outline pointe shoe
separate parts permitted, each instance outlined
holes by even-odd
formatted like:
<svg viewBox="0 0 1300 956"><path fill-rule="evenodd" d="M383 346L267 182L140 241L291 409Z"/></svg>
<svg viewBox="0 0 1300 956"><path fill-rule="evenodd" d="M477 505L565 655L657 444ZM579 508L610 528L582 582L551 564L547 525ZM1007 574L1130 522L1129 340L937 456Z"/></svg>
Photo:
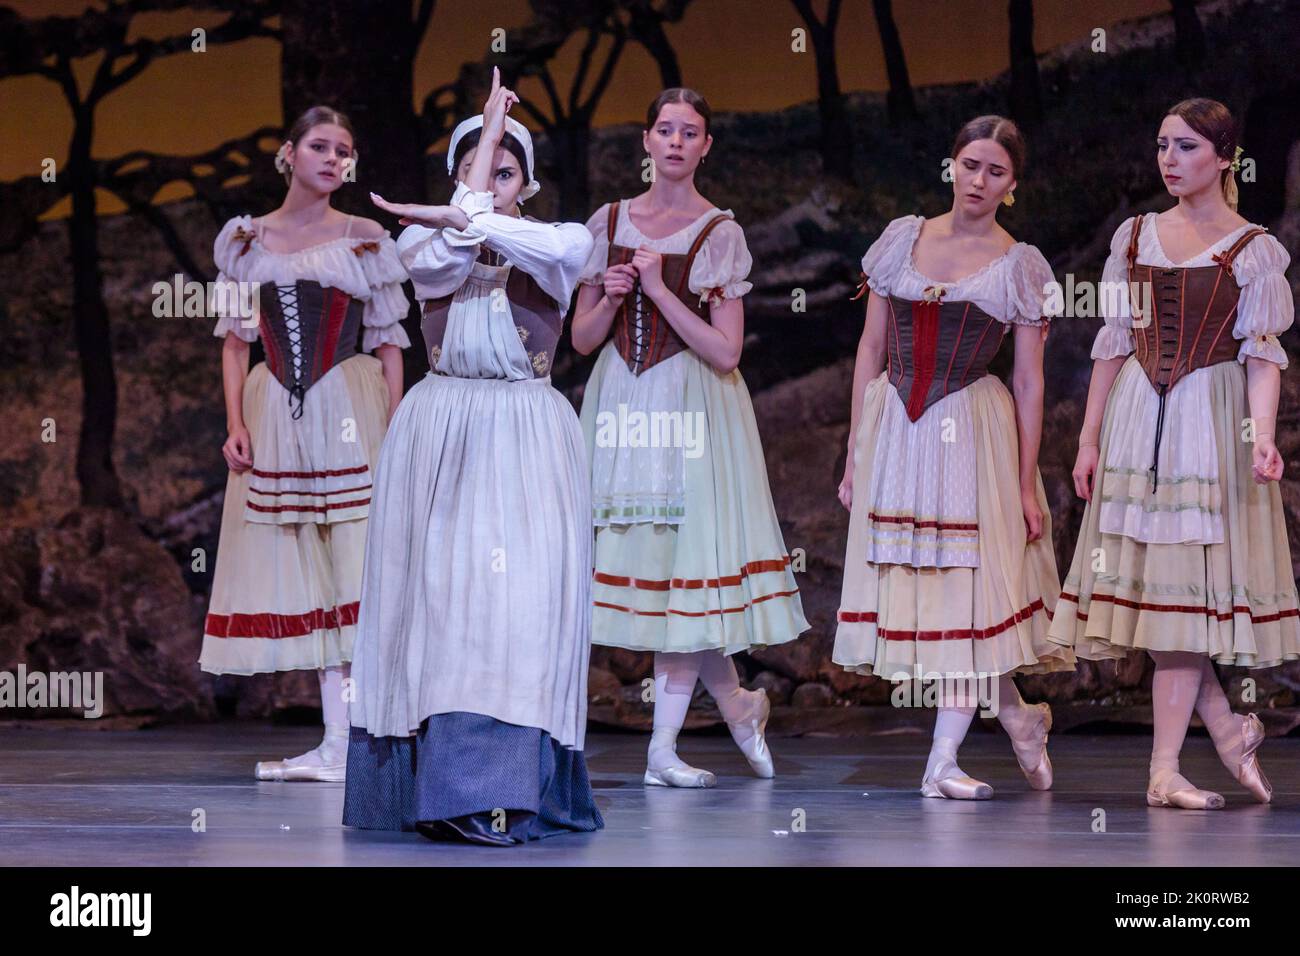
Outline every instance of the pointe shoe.
<svg viewBox="0 0 1300 956"><path fill-rule="evenodd" d="M657 769L647 768L643 780L643 785L685 788L713 788L716 784L716 776L711 772L684 764L680 766Z"/></svg>
<svg viewBox="0 0 1300 956"><path fill-rule="evenodd" d="M1241 738L1242 756L1237 768L1228 767L1236 778L1259 802L1267 804L1271 801L1272 789L1259 764L1257 752L1266 735L1260 718L1255 714L1246 714L1241 727Z"/></svg>
<svg viewBox="0 0 1300 956"><path fill-rule="evenodd" d="M318 765L305 765L296 763L291 759L276 761L260 761L255 766L255 775L258 780L274 781L344 782L346 775L346 764Z"/></svg>
<svg viewBox="0 0 1300 956"><path fill-rule="evenodd" d="M968 776L953 776L940 779L923 781L920 790L922 796L964 800L983 800L992 799L994 789L988 784Z"/></svg>
<svg viewBox="0 0 1300 956"><path fill-rule="evenodd" d="M956 763L958 741L940 737L932 742L931 763L927 765L927 774L924 778L920 790L922 796L963 800L985 800L993 798L993 788L988 784L966 775Z"/></svg>
<svg viewBox="0 0 1300 956"><path fill-rule="evenodd" d="M1050 789L1053 782L1053 769L1047 750L1047 743L1052 725L1052 713L1049 705L1045 701L1035 706L1042 714L1042 738L1032 750L1037 757L1034 767L1027 766L1021 755L1022 749L1027 751L1034 742L1022 743L1013 740L1013 749L1020 767L1032 789L1043 791Z"/></svg>
<svg viewBox="0 0 1300 956"><path fill-rule="evenodd" d="M1155 807L1167 807L1194 810L1211 810L1222 809L1225 804L1224 798L1216 792L1198 789L1174 770L1164 770L1151 777L1146 795L1148 806Z"/></svg>
<svg viewBox="0 0 1300 956"><path fill-rule="evenodd" d="M321 745L301 755L277 761L260 761L255 766L255 775L258 780L268 781L333 782L344 782L346 778L346 762L347 748L346 737L328 733Z"/></svg>
<svg viewBox="0 0 1300 956"><path fill-rule="evenodd" d="M770 714L771 706L765 690L761 688L753 692L761 697L757 713L744 720L728 724L734 740L738 732L746 735L743 742L737 741L739 747L757 776L766 779L774 778L775 773L771 754L766 742L764 732Z"/></svg>

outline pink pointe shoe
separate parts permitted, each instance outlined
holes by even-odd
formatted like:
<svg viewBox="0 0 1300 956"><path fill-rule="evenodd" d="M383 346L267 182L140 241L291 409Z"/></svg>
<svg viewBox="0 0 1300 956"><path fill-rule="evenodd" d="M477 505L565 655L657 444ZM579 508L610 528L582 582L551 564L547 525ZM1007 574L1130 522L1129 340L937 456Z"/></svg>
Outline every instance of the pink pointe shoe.
<svg viewBox="0 0 1300 956"><path fill-rule="evenodd" d="M956 764L956 749L952 741L944 738L934 740L932 747L940 757L932 773L924 777L919 793L926 797L966 800L985 800L993 798L993 789L990 785L964 774Z"/></svg>
<svg viewBox="0 0 1300 956"><path fill-rule="evenodd" d="M1234 767L1225 760L1225 765L1236 780L1252 794L1258 802L1266 804L1271 802L1272 789L1259 764L1257 752L1266 735L1260 718L1255 714L1246 714L1242 722L1240 731L1241 751L1240 762Z"/></svg>
<svg viewBox="0 0 1300 956"><path fill-rule="evenodd" d="M1225 804L1224 798L1216 792L1199 789L1193 786L1175 770L1165 768L1154 771L1150 779L1146 797L1148 805L1152 807L1166 807L1193 810L1213 810L1222 809Z"/></svg>
<svg viewBox="0 0 1300 956"><path fill-rule="evenodd" d="M1047 750L1047 743L1052 724L1052 713L1049 705L1045 702L1034 706L1042 715L1031 738L1023 741L1012 740L1013 749L1020 767L1032 789L1043 791L1051 789L1053 781L1053 769Z"/></svg>

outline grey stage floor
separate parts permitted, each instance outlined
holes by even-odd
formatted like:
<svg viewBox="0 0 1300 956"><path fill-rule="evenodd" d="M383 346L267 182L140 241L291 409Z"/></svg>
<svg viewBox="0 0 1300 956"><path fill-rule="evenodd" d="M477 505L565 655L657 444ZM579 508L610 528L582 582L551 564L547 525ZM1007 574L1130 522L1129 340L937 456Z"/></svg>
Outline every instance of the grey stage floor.
<svg viewBox="0 0 1300 956"><path fill-rule="evenodd" d="M595 834L565 835L512 850L436 844L414 834L351 831L340 827L343 784L261 784L250 777L254 761L302 751L319 739L310 729L239 725L135 731L0 730L0 865L633 865L1294 865L1300 851L1300 739L1269 740L1260 753L1276 792L1272 806L1258 806L1227 777L1204 736L1188 740L1182 768L1193 781L1223 791L1229 806L1215 813L1148 809L1142 800L1149 739L1141 736L1055 736L1052 741L1057 786L1049 793L1030 792L1001 733L973 733L963 750L962 767L995 786L996 798L980 803L923 799L916 791L928 741L919 735L772 739L779 774L773 782L755 779L726 736L683 736L680 753L719 774L719 787L705 791L646 789L640 784L646 737L603 733L588 736L588 761L606 829ZM204 811L206 831L192 831L196 810ZM1100 813L1106 832L1093 832Z"/></svg>

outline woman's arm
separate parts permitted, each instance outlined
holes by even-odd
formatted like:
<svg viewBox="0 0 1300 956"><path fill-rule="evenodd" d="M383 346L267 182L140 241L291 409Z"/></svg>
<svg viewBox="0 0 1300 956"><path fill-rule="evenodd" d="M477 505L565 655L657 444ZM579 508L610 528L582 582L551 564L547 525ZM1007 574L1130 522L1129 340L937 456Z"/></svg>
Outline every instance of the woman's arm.
<svg viewBox="0 0 1300 956"><path fill-rule="evenodd" d="M251 441L243 419L242 408L243 392L249 365L250 345L231 332L224 337L222 349L222 379L227 421L228 438L221 449L231 471L242 472L251 467L253 463Z"/></svg>
<svg viewBox="0 0 1300 956"><path fill-rule="evenodd" d="M1044 389L1043 370L1043 353L1046 336L1046 326L1017 323L1014 327L1015 331L1012 386L1018 426L1019 482L1028 542L1042 538L1043 513L1038 501L1038 457L1041 440Z"/></svg>
<svg viewBox="0 0 1300 956"><path fill-rule="evenodd" d="M607 339L614 318L625 297L632 289L635 273L628 265L616 265L606 271L604 286L585 284L580 287L571 325L571 339L574 349L584 356L598 349Z"/></svg>
<svg viewBox="0 0 1300 956"><path fill-rule="evenodd" d="M383 376L388 389L389 397L388 417L390 421L403 395L403 380L404 376L401 350L398 346L390 344L377 346L373 353L381 362Z"/></svg>
<svg viewBox="0 0 1300 956"><path fill-rule="evenodd" d="M1095 474L1099 459L1099 441L1102 422L1108 398L1115 379L1127 358L1127 354L1111 358L1094 360L1088 392L1084 418L1079 437L1079 447L1072 476L1074 480L1076 493L1085 500L1091 501Z"/></svg>
<svg viewBox="0 0 1300 956"><path fill-rule="evenodd" d="M884 298L872 291L869 296L865 312L864 327L858 343L851 386L850 426L847 441L847 452L844 474L838 490L839 499L846 509L851 509L854 473L856 440L860 423L862 404L866 386L884 370L886 363L888 304Z"/></svg>
<svg viewBox="0 0 1300 956"><path fill-rule="evenodd" d="M1275 445L1276 420L1280 391L1280 367L1270 360L1248 356L1246 362L1248 401L1254 430L1253 465L1254 479L1259 483L1281 479L1284 463Z"/></svg>

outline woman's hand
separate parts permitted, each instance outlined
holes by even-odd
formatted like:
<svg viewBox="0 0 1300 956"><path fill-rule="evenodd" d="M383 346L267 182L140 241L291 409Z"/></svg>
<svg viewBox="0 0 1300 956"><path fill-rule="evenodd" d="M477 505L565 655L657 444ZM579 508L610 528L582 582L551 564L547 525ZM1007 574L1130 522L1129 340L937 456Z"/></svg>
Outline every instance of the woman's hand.
<svg viewBox="0 0 1300 956"><path fill-rule="evenodd" d="M854 470L854 454L851 448L846 459L844 474L837 491L839 500L843 507L851 512L852 505Z"/></svg>
<svg viewBox="0 0 1300 956"><path fill-rule="evenodd" d="M633 290L637 277L636 269L631 264L617 264L608 268L604 274L603 281L604 293L610 302L616 305L621 303L624 297Z"/></svg>
<svg viewBox="0 0 1300 956"><path fill-rule="evenodd" d="M1022 506L1027 532L1027 542L1032 542L1038 540L1042 537L1043 523L1043 512L1039 505L1035 489L1021 489Z"/></svg>
<svg viewBox="0 0 1300 956"><path fill-rule="evenodd" d="M239 425L229 430L228 438L222 447L222 452L230 470L240 474L252 467L253 461L250 435L245 426Z"/></svg>
<svg viewBox="0 0 1300 956"><path fill-rule="evenodd" d="M467 214L459 206L449 205L427 205L392 203L371 192L370 197L373 203L380 208L398 217L401 225L417 224L431 228L442 228L446 227L464 229L468 227L469 221Z"/></svg>
<svg viewBox="0 0 1300 956"><path fill-rule="evenodd" d="M501 86L499 68L494 66L492 86L483 109L484 123L479 145L487 144L494 150L501 141L505 131L505 118L511 107L520 100L512 90Z"/></svg>
<svg viewBox="0 0 1300 956"><path fill-rule="evenodd" d="M1099 450L1097 446L1092 444L1080 445L1072 473L1077 495L1087 501L1091 502L1092 487L1099 459Z"/></svg>
<svg viewBox="0 0 1300 956"><path fill-rule="evenodd" d="M1256 437L1253 447L1253 477L1256 482L1262 484L1272 481L1281 480L1284 468L1284 462L1271 436L1260 435Z"/></svg>
<svg viewBox="0 0 1300 956"><path fill-rule="evenodd" d="M662 277L662 258L660 254L642 246L635 251L631 264L640 282L643 292L653 300L667 290Z"/></svg>

